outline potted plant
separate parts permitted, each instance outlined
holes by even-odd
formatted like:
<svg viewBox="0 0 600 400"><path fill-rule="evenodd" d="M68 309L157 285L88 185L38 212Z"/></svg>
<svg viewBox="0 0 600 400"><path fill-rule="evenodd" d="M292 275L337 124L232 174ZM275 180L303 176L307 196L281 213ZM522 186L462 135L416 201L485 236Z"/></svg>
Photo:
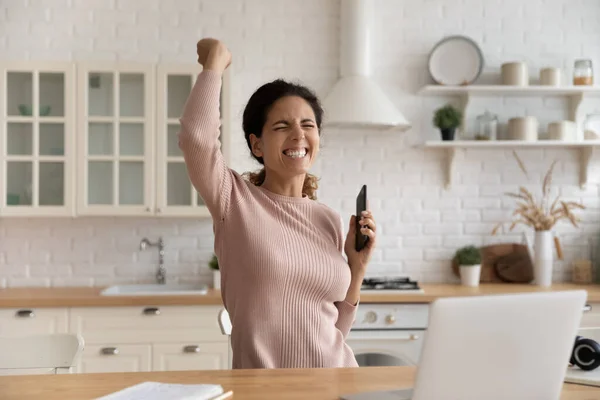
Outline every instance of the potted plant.
<svg viewBox="0 0 600 400"><path fill-rule="evenodd" d="M474 287L479 286L481 270L481 253L479 248L471 245L460 248L456 251L455 257L455 261L459 266L460 271L461 283L466 286Z"/></svg>
<svg viewBox="0 0 600 400"><path fill-rule="evenodd" d="M433 122L436 127L440 129L442 138L442 140L446 141L450 141L454 140L456 128L460 126L462 118L462 112L453 106L448 104L436 110L434 114Z"/></svg>
<svg viewBox="0 0 600 400"><path fill-rule="evenodd" d="M217 256L213 254L213 256L209 262L209 267L213 272L213 288L216 289L220 289L221 287L221 277Z"/></svg>

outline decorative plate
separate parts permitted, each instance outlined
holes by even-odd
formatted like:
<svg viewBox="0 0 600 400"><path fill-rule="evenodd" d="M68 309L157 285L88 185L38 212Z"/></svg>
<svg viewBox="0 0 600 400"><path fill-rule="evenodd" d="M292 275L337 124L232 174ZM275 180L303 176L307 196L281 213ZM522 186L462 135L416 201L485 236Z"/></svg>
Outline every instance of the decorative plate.
<svg viewBox="0 0 600 400"><path fill-rule="evenodd" d="M467 37L458 35L454 35L443 39L435 45L429 56L429 63L428 61L429 72L434 81L441 85L457 86L462 85L468 85L474 82L481 74L484 64L483 55L478 45L471 39Z"/></svg>

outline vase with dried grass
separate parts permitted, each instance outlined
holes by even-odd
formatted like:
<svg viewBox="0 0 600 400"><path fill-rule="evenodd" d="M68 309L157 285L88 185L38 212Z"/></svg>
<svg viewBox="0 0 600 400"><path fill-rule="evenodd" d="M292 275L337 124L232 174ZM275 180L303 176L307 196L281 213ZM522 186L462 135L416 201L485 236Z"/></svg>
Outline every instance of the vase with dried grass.
<svg viewBox="0 0 600 400"><path fill-rule="evenodd" d="M546 287L551 286L554 259L553 240L560 257L560 248L558 238L555 238L552 231L556 224L564 219L577 228L581 219L572 212L576 209L585 209L583 205L577 202L569 201L563 201L558 194L550 203L550 191L552 183L552 176L556 161L554 161L546 173L542 185L541 195L539 200L526 188L521 186L517 193L506 193L506 195L516 199L517 206L512 215L509 231L512 231L518 224L534 229L534 238L533 259L535 284ZM522 172L529 177L524 164L515 151L512 152ZM496 235L504 223L500 223L492 230L492 235Z"/></svg>

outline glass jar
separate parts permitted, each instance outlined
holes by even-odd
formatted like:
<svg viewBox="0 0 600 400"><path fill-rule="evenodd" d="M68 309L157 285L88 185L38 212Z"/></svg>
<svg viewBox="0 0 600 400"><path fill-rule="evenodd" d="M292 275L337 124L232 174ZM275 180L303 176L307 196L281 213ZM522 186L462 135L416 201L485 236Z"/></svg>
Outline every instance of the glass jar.
<svg viewBox="0 0 600 400"><path fill-rule="evenodd" d="M475 135L475 140L497 140L498 119L497 115L495 115L486 110L484 113L476 117L477 125L478 126L477 131Z"/></svg>
<svg viewBox="0 0 600 400"><path fill-rule="evenodd" d="M576 60L574 64L573 77L573 85L593 85L593 70L592 61L588 59L583 60Z"/></svg>

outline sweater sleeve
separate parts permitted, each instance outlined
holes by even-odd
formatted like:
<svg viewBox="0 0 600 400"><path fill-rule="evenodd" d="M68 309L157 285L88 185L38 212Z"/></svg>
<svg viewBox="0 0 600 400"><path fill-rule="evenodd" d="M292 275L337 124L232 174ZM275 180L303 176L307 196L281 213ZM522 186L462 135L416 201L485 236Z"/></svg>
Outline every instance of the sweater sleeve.
<svg viewBox="0 0 600 400"><path fill-rule="evenodd" d="M354 305L353 305L344 300L334 303L338 311L338 319L335 325L342 333L345 339L346 338L355 319L357 309L359 301ZM344 237L345 239L344 230L345 224L343 220L340 215L340 229L338 234L340 251L343 253L344 243Z"/></svg>
<svg viewBox="0 0 600 400"><path fill-rule="evenodd" d="M220 73L210 70L203 70L199 75L186 102L180 119L179 146L182 151L190 180L206 204L214 220L219 221L224 219L230 199L233 179L231 170L227 166L220 149L220 112L219 107L222 82Z"/></svg>

